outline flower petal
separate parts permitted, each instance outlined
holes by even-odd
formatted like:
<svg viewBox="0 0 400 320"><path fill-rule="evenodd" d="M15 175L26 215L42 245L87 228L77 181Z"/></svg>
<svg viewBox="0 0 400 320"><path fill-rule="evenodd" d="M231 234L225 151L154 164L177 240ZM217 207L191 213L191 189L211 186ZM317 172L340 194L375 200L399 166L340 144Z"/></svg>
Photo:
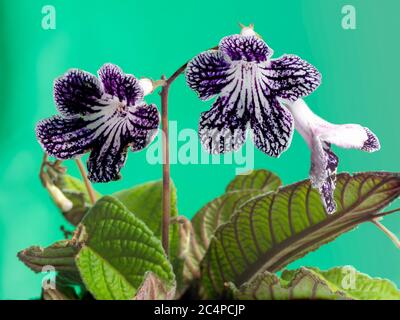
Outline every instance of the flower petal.
<svg viewBox="0 0 400 320"><path fill-rule="evenodd" d="M334 125L328 129L324 130L320 129L321 133L320 135L321 139L330 143L334 144L343 148L353 148L358 149L369 152L374 152L380 150L380 143L378 139L374 133L367 128L357 124L344 124L342 125Z"/></svg>
<svg viewBox="0 0 400 320"><path fill-rule="evenodd" d="M103 94L100 82L95 76L87 72L76 69L71 69L63 76L55 80L54 85L54 98L58 109L61 114L67 117L73 117L79 115L84 115L91 112L93 107L101 105L101 101L100 100Z"/></svg>
<svg viewBox="0 0 400 320"><path fill-rule="evenodd" d="M254 110L251 117L251 126L253 133L253 141L257 148L272 157L279 157L281 153L285 151L290 145L294 128L294 122L291 113L276 100L276 99L268 97L258 90L257 91L257 96L254 100Z"/></svg>
<svg viewBox="0 0 400 320"><path fill-rule="evenodd" d="M226 95L218 98L213 105L210 111L202 113L200 118L199 129L200 142L207 151L213 154L218 154L237 150L244 144L246 136L246 131L248 119L248 114L245 108L242 115L239 114L240 106L239 108L240 100L238 99L234 100L232 95Z"/></svg>
<svg viewBox="0 0 400 320"><path fill-rule="evenodd" d="M188 64L186 70L186 80L189 87L197 92L200 99L207 100L211 98L215 95L221 92L221 91L229 82L228 76L232 71L230 73L230 64L225 60L224 56L220 51L211 50L202 53L193 58Z"/></svg>
<svg viewBox="0 0 400 320"><path fill-rule="evenodd" d="M284 55L283 57L273 60L263 68L263 73L267 80L269 86L273 95L293 101L310 94L321 84L321 75L316 68L296 55Z"/></svg>
<svg viewBox="0 0 400 320"><path fill-rule="evenodd" d="M107 138L96 140L96 144L92 150L87 163L89 180L93 182L107 182L121 179L120 171L126 160L128 145L121 143L120 138L116 135L113 136L110 136L111 140Z"/></svg>
<svg viewBox="0 0 400 320"><path fill-rule="evenodd" d="M46 152L46 153L59 159L70 159L84 154L91 146L94 136L94 132L86 127L85 121L80 118L71 119L67 119L60 116L54 116L54 117L40 121L36 127L36 133L38 141Z"/></svg>
<svg viewBox="0 0 400 320"><path fill-rule="evenodd" d="M301 98L294 102L286 101L284 103L293 114L296 128L306 141L311 150L311 162L310 177L313 187L318 189L326 209L328 213L333 213L336 209L336 205L334 201L333 195L335 188L335 177L339 159L331 150L331 143L344 148L354 148L370 152L379 150L380 146L378 138L368 129L357 124L352 124L336 125L328 122L313 113L307 105Z"/></svg>
<svg viewBox="0 0 400 320"><path fill-rule="evenodd" d="M116 97L121 101L125 102L129 105L134 105L143 99L144 94L138 80L134 76L129 74L125 74L118 66L111 64L104 64L98 72L99 76L104 87L104 91L109 94Z"/></svg>
<svg viewBox="0 0 400 320"><path fill-rule="evenodd" d="M310 179L313 187L318 189L321 195L321 198L328 213L332 213L336 210L336 206L333 195L336 185L336 173L339 161L338 157L334 154L330 148L330 144L322 141L317 137L314 137L312 145Z"/></svg>
<svg viewBox="0 0 400 320"><path fill-rule="evenodd" d="M159 122L159 115L156 106L143 104L130 107L127 114L115 112L99 112L97 116L92 120L88 126L90 129L95 130L95 142L90 156L88 162L88 176L91 181L96 182L106 182L120 179L120 171L126 160L127 150L130 145L133 151L141 150L150 143L156 134ZM114 107L109 106L110 109ZM89 122L91 120L85 119Z"/></svg>
<svg viewBox="0 0 400 320"><path fill-rule="evenodd" d="M252 61L259 62L265 61L273 54L273 50L267 46L267 44L261 39L255 36L230 35L232 36L227 36L222 39L219 44L219 50L228 56L232 61L242 60L250 62Z"/></svg>
<svg viewBox="0 0 400 320"><path fill-rule="evenodd" d="M152 142L157 133L159 125L159 112L154 104L148 105L144 104L137 107L134 111L130 112L130 122L134 128L131 134L132 139L131 148L132 151L138 151L144 148Z"/></svg>
<svg viewBox="0 0 400 320"><path fill-rule="evenodd" d="M365 126L364 129L365 130L367 134L367 138L364 142L362 147L361 150L369 152L374 152L380 150L380 144L379 140L375 134L367 128Z"/></svg>

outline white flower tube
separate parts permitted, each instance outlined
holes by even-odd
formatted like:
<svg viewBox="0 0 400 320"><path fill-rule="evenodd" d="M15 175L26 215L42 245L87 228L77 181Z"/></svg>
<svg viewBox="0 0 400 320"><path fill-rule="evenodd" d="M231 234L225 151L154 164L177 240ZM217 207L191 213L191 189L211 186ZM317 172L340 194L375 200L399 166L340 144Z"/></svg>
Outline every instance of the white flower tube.
<svg viewBox="0 0 400 320"><path fill-rule="evenodd" d="M287 100L282 101L292 114L294 118L295 127L305 140L311 150L311 162L310 177L313 187L317 188L321 195L323 202L328 213L333 213L336 209L336 205L333 198L333 194L335 187L335 176L339 158L331 151L331 143L343 148L354 148L369 152L373 152L380 149L380 144L378 138L369 129L358 124L347 124L337 125L328 122L313 113L306 103L301 98L293 102Z"/></svg>

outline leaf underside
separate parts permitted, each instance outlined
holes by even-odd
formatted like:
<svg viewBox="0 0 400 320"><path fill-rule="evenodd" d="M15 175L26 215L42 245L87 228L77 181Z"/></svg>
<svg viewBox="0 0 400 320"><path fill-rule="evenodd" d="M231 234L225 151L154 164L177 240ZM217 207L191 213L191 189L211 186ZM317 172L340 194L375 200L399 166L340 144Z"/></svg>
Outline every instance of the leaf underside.
<svg viewBox="0 0 400 320"><path fill-rule="evenodd" d="M198 211L192 220L193 233L195 239L192 243L187 257L191 263L191 268L198 269L201 261L217 228L228 221L231 217L233 213L237 209L245 202L256 196L277 190L282 184L280 178L273 173L263 169L261 170L255 170L248 173L236 176L229 184L226 189L226 193L208 203Z"/></svg>
<svg viewBox="0 0 400 320"><path fill-rule="evenodd" d="M202 294L208 298L215 298L221 295L226 282L231 282L238 287L244 283L252 280L258 273L263 271L274 272L280 270L293 261L316 249L322 245L333 240L342 233L354 228L359 224L379 216L378 212L399 196L400 192L400 177L397 173L371 172L356 174L352 176L344 173L337 176L337 187L335 191L335 198L338 209L332 216L327 214L321 202L318 192L312 188L308 180L281 188L277 191L258 196L246 202L234 213L229 222L219 227L211 241L210 245L201 267L202 272L201 287Z"/></svg>

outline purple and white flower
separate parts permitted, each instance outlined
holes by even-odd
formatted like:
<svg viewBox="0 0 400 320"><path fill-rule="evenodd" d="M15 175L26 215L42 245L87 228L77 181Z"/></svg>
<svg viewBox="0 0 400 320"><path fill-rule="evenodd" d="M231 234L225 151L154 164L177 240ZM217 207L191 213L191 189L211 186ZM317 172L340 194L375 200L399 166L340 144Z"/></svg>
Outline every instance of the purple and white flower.
<svg viewBox="0 0 400 320"><path fill-rule="evenodd" d="M189 86L198 93L200 99L207 100L218 95L210 110L201 114L199 128L200 141L205 149L211 153L215 154L238 150L244 143L248 126L252 129L253 140L257 148L270 156L277 157L289 147L294 129L293 118L287 108L280 103L279 98L294 101L313 92L320 84L321 76L315 67L295 55L285 55L278 59L271 59L273 52L267 45L254 31L252 26L241 29L241 34L224 37L219 44L218 50L210 50L202 53L195 57L188 63L186 71L186 80Z"/></svg>
<svg viewBox="0 0 400 320"><path fill-rule="evenodd" d="M338 157L331 151L331 144L346 148L354 148L369 152L379 151L380 145L378 138L369 129L358 124L347 124L337 125L328 122L313 113L307 105L301 98L294 102L288 101L283 102L293 115L295 123L295 127L305 140L311 151L311 160L310 179L313 186L318 189L325 207L328 213L332 213L336 210L336 206L333 195L335 188L335 176L339 161Z"/></svg>
<svg viewBox="0 0 400 320"><path fill-rule="evenodd" d="M324 206L329 214L337 210L333 195L335 188L335 176L339 159L331 150L331 143L346 148L356 148L370 152L379 150L380 146L378 139L369 129L356 124L334 125L315 115L301 98L313 92L321 83L321 75L313 66L295 55L285 55L278 59L270 59L273 51L266 44L254 31L252 26L242 28L241 35L232 35L222 39L217 50L211 50L201 53L189 62L186 71L186 79L189 86L198 93L200 99L207 100L218 95L210 111L201 114L199 129L200 140L204 148L211 153L222 153L239 149L245 141L247 127L250 126L256 147L268 155L277 157L290 146L294 125L307 142L312 152L310 176L312 185L319 190Z"/></svg>
<svg viewBox="0 0 400 320"><path fill-rule="evenodd" d="M61 160L79 157L90 150L90 156L87 163L88 169L88 178L94 182L105 182L120 179L120 171L126 160L128 146L133 151L141 150L151 142L157 132L159 121L159 112L154 104L147 105L144 101L144 96L152 91L150 79L137 79L132 75L126 74L118 67L112 64L104 64L98 72L99 79L92 74L76 69L69 70L65 75L57 79L54 84L54 99L60 114L41 121L37 124L36 133L39 142L43 148L49 155Z"/></svg>

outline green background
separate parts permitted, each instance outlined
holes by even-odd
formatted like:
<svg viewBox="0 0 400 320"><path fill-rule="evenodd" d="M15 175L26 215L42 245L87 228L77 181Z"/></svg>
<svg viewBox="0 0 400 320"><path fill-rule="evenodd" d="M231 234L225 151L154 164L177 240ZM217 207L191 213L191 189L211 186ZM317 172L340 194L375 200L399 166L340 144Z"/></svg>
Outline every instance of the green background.
<svg viewBox="0 0 400 320"><path fill-rule="evenodd" d="M35 275L16 259L16 252L33 244L47 245L63 237L58 227L65 223L39 182L38 171L42 156L42 151L35 139L34 128L36 122L55 113L52 89L53 80L73 66L95 73L104 62L112 62L119 65L127 72L156 79L163 73L169 75L184 62L205 49L215 46L223 36L239 32L237 22L254 23L257 31L275 51L275 58L284 53L296 53L313 64L323 73L323 85L306 100L316 113L333 122L339 123L354 122L368 126L379 136L382 146L381 152L369 154L354 150L336 150L341 160L339 171L353 172L371 170L399 171L399 124L400 110L398 103L400 65L397 60L400 55L399 26L400 1L396 0L299 0L219 1L213 0L191 1L145 1L9 0L0 0L0 7L0 222L0 298L19 299L38 297L42 275ZM291 266L310 265L324 268L350 264L372 276L387 277L400 286L400 253L386 237L371 224L365 224L297 262ZM171 169L173 178L178 190L179 212L191 217L203 204L222 193L225 186L235 174L235 165L174 165ZM286 184L308 177L310 151L296 132L290 149L278 159L272 159L255 150L255 168L268 168L279 174ZM211 102L201 102L185 84L182 76L174 83L170 97L170 120L177 120L179 128L197 128L200 112L208 109ZM146 164L146 151L130 155L121 181L95 186L102 192L106 193L161 177L161 166ZM341 26L341 7L346 4L353 4L357 10L357 30L344 30ZM42 30L42 5L56 6L56 30ZM399 234L398 216L385 218L385 224ZM158 103L159 96L155 94L147 100ZM71 165L72 174L78 173Z"/></svg>

